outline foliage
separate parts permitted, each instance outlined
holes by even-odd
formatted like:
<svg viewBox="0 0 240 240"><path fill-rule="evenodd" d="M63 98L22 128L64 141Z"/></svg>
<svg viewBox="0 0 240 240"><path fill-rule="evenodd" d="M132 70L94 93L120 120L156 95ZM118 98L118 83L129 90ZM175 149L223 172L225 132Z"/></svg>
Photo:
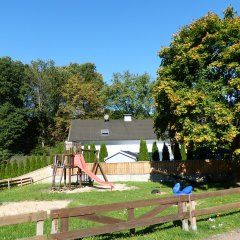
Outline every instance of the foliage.
<svg viewBox="0 0 240 240"><path fill-rule="evenodd" d="M182 144L180 149L181 157L182 160L187 160L187 156L185 146L186 145Z"/></svg>
<svg viewBox="0 0 240 240"><path fill-rule="evenodd" d="M30 165L30 171L33 171L37 169L37 166L36 159L35 155L33 155L31 156Z"/></svg>
<svg viewBox="0 0 240 240"><path fill-rule="evenodd" d="M24 172L25 174L29 172L30 172L30 160L28 156L26 159L24 170Z"/></svg>
<svg viewBox="0 0 240 240"><path fill-rule="evenodd" d="M139 150L138 161L150 161L150 157L148 152L147 145L145 140L141 139L140 142L140 146Z"/></svg>
<svg viewBox="0 0 240 240"><path fill-rule="evenodd" d="M165 145L165 141L163 146L162 153L162 161L169 161L170 159L170 155L169 150L166 144Z"/></svg>
<svg viewBox="0 0 240 240"><path fill-rule="evenodd" d="M28 121L27 110L25 106L25 102L27 97L27 78L25 74L24 67L22 63L18 61L13 61L10 57L0 58L0 161L11 156L13 152L20 150L20 146L25 142L23 136L27 128Z"/></svg>
<svg viewBox="0 0 240 240"><path fill-rule="evenodd" d="M133 74L127 71L122 74L120 73L114 73L113 76L112 84L105 89L106 101L106 106L112 118L118 118L122 117L124 113L132 114L136 118L146 118L150 117L153 110L153 102L152 95L153 81L151 81L150 76L146 73L142 75Z"/></svg>
<svg viewBox="0 0 240 240"><path fill-rule="evenodd" d="M153 141L152 150L152 161L160 161L159 152L156 141L154 143Z"/></svg>
<svg viewBox="0 0 240 240"><path fill-rule="evenodd" d="M0 164L0 179L4 179L5 177L5 164L1 163L3 164Z"/></svg>
<svg viewBox="0 0 240 240"><path fill-rule="evenodd" d="M45 153L42 157L42 167L46 167L48 165L47 161L47 157Z"/></svg>
<svg viewBox="0 0 240 240"><path fill-rule="evenodd" d="M175 142L173 148L174 161L175 160L182 160L181 151L180 153L179 143L177 142Z"/></svg>
<svg viewBox="0 0 240 240"><path fill-rule="evenodd" d="M228 146L233 152L240 147L240 105L239 101L240 97L240 44L239 46L240 31L239 16L235 15L232 6L225 11L225 16L223 20L215 14L209 13L205 16L182 28L179 32L175 34L169 47L162 48L159 54L162 59L160 67L158 70L158 80L154 90L154 95L156 106L155 129L158 137L162 136L168 131L170 139L175 139L186 146L188 150L198 147L203 147L207 146L213 149L219 146Z"/></svg>
<svg viewBox="0 0 240 240"><path fill-rule="evenodd" d="M23 161L19 161L18 166L18 176L20 176L24 174L24 162Z"/></svg>
<svg viewBox="0 0 240 240"><path fill-rule="evenodd" d="M86 151L84 151L85 150L89 150L89 148L88 144L84 144L84 148L83 152L83 156L86 162L89 162L89 158L90 152Z"/></svg>
<svg viewBox="0 0 240 240"><path fill-rule="evenodd" d="M61 140L64 140L67 136L70 124L70 119L81 119L98 118L102 116L103 102L103 96L101 90L104 85L101 76L96 72L95 65L89 65L83 66L75 64L76 65L71 64L66 70L70 70L73 71L69 76L64 86L62 92L63 101L61 103L55 119L56 123L56 127L60 132L55 134L61 135Z"/></svg>
<svg viewBox="0 0 240 240"><path fill-rule="evenodd" d="M18 176L18 165L16 160L14 160L12 166L12 175L11 173L12 177L14 177Z"/></svg>
<svg viewBox="0 0 240 240"><path fill-rule="evenodd" d="M104 160L108 155L108 153L107 148L105 143L101 143L100 148L99 156L99 160L100 162L104 162Z"/></svg>
<svg viewBox="0 0 240 240"><path fill-rule="evenodd" d="M42 160L40 156L41 155L37 155L36 160L36 169L38 169L42 167Z"/></svg>
<svg viewBox="0 0 240 240"><path fill-rule="evenodd" d="M91 163L95 161L95 151L91 151L89 155L89 161L87 161ZM91 143L90 146L90 150L96 150L95 145L95 143Z"/></svg>
<svg viewBox="0 0 240 240"><path fill-rule="evenodd" d="M12 176L12 165L10 161L11 160L8 160L6 165L5 172L5 178L11 178Z"/></svg>

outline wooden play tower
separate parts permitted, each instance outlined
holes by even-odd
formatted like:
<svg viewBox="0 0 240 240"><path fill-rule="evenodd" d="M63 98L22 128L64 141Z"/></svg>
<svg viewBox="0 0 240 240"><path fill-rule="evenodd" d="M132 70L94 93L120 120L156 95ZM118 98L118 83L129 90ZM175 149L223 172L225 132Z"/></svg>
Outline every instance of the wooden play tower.
<svg viewBox="0 0 240 240"><path fill-rule="evenodd" d="M73 148L67 151L64 151L67 153L62 154L58 154L54 156L54 158L52 168L53 171L52 176L52 184L51 189L54 190L59 190L63 188L67 188L70 189L87 185L93 186L93 180L83 171L77 166L74 165L74 156L77 154L82 154L83 151L88 152L94 152L95 158L91 171L93 173L96 175L98 171L99 170L103 177L106 183L107 182L108 182L106 175L104 173L99 161L98 156L98 150L84 149L82 149L80 144L74 144ZM75 176L76 181L72 183L73 176Z"/></svg>

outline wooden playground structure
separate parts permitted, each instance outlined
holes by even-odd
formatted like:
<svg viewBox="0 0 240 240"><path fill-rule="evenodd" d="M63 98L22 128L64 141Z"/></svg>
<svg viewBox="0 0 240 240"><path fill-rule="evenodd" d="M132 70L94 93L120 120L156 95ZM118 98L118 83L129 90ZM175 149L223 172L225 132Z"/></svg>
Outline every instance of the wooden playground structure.
<svg viewBox="0 0 240 240"><path fill-rule="evenodd" d="M52 176L52 184L51 189L54 190L59 190L63 188L71 189L73 188L80 187L88 185L89 186L93 186L94 179L93 179L82 169L78 166L74 164L74 158L76 154L81 154L84 152L82 151L89 152L94 152L95 157L92 169L90 171L95 175L97 174L98 170L99 170L105 182L108 183L108 180L102 168L98 158L98 150L84 149L82 149L80 144L75 144L72 149L68 150L69 151L65 150L66 153L62 154L58 154L54 156L54 161L52 167L53 171ZM76 181L75 182L71 181L73 180L73 176L75 176ZM57 178L58 176L59 180L57 182ZM63 182L63 187L62 185Z"/></svg>

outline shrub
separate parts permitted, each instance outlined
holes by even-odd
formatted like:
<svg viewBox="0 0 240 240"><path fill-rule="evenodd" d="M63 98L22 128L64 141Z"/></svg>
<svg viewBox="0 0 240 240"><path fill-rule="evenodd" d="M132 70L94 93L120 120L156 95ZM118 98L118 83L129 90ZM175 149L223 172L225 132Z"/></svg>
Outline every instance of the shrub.
<svg viewBox="0 0 240 240"><path fill-rule="evenodd" d="M50 155L48 163L48 165L52 165L54 162L54 156L52 155Z"/></svg>
<svg viewBox="0 0 240 240"><path fill-rule="evenodd" d="M4 179L5 177L5 164L2 163L0 166L0 179Z"/></svg>
<svg viewBox="0 0 240 240"><path fill-rule="evenodd" d="M173 149L174 160L182 160L181 154L178 142L175 142Z"/></svg>
<svg viewBox="0 0 240 240"><path fill-rule="evenodd" d="M92 162L90 163L94 162L95 158L95 152L93 151L91 151L89 155L89 161L87 162ZM90 145L90 150L95 150L96 148L95 149L95 144L93 143L91 144Z"/></svg>
<svg viewBox="0 0 240 240"><path fill-rule="evenodd" d="M16 160L14 160L12 166L12 172L11 177L15 177L18 176L18 165Z"/></svg>
<svg viewBox="0 0 240 240"><path fill-rule="evenodd" d="M163 146L162 153L162 161L170 161L170 156L168 148L166 144L165 145L165 141Z"/></svg>
<svg viewBox="0 0 240 240"><path fill-rule="evenodd" d="M180 151L182 160L185 160L183 161L187 160L187 156L185 146L186 145L182 144L181 147Z"/></svg>
<svg viewBox="0 0 240 240"><path fill-rule="evenodd" d="M32 155L30 162L30 171L32 171L36 170L36 166L37 168L36 164L36 160L35 155Z"/></svg>
<svg viewBox="0 0 240 240"><path fill-rule="evenodd" d="M159 152L156 141L155 141L152 146L152 161L160 161Z"/></svg>
<svg viewBox="0 0 240 240"><path fill-rule="evenodd" d="M25 174L30 172L30 159L27 157L24 169L24 172Z"/></svg>
<svg viewBox="0 0 240 240"><path fill-rule="evenodd" d="M42 157L42 159L41 163L42 163L41 167L46 167L48 165L47 158L46 154L45 153Z"/></svg>
<svg viewBox="0 0 240 240"><path fill-rule="evenodd" d="M141 161L149 161L150 159L147 147L146 141L142 139L140 141L140 146L138 160Z"/></svg>
<svg viewBox="0 0 240 240"><path fill-rule="evenodd" d="M24 165L23 161L20 161L18 165L18 176L20 176L24 174Z"/></svg>
<svg viewBox="0 0 240 240"><path fill-rule="evenodd" d="M85 150L89 150L89 148L88 144L85 144L84 147L83 154L84 158L86 162L89 162L89 157L90 153L88 151L84 151Z"/></svg>
<svg viewBox="0 0 240 240"><path fill-rule="evenodd" d="M101 143L100 148L99 156L99 160L100 162L104 162L104 160L108 155L108 153L107 148L105 143Z"/></svg>
<svg viewBox="0 0 240 240"><path fill-rule="evenodd" d="M11 178L12 176L12 165L10 161L11 160L8 160L6 166L5 174L5 178Z"/></svg>

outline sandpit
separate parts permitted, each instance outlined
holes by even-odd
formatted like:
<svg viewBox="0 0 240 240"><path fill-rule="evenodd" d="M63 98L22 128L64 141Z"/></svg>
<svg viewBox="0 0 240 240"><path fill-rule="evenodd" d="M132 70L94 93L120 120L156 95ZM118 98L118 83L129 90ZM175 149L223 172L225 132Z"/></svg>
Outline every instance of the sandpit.
<svg viewBox="0 0 240 240"><path fill-rule="evenodd" d="M32 201L14 202L10 202L2 203L0 206L0 217L6 216L10 216L22 214L31 213L41 211L47 211L48 213L53 209L66 208L71 201L67 200L55 200L51 201ZM61 191L61 193L71 194L84 192L99 191L121 191L137 189L137 187L132 186L130 187L125 184L114 184L114 188L112 190L108 187L94 186L96 187L88 187L88 186L80 188L76 188L74 189Z"/></svg>

